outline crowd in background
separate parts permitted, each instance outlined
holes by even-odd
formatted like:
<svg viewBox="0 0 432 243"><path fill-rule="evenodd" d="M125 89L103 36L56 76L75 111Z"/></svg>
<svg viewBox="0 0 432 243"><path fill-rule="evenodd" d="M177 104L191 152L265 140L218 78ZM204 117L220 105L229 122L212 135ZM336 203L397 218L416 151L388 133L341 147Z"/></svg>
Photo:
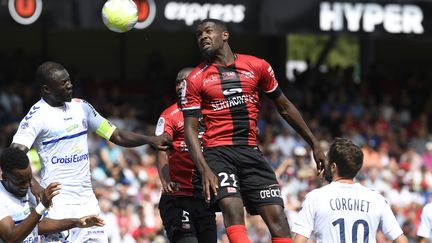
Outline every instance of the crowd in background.
<svg viewBox="0 0 432 243"><path fill-rule="evenodd" d="M333 67L323 71L311 69L296 74L295 80L279 79L280 84L288 98L298 107L307 123L324 148L337 136L349 138L362 148L364 153L364 165L356 180L370 188L382 193L390 204L407 237L414 241L423 205L429 201L432 190L432 79L431 74L412 71L390 71L380 67L372 67L360 79L354 76L352 68ZM146 146L130 149L122 148L91 134L89 138L90 144L90 160L94 189L99 201L111 242L166 242L157 204L159 200L161 188L157 170L155 166L155 151ZM259 146L278 176L281 186L289 223L293 222L306 193L324 184L316 175L315 164L312 160L309 146L282 120L269 100L263 96L258 125ZM32 76L39 61L16 55L11 59L0 55L0 149L8 146L19 122L25 115L32 104L40 98L38 87ZM90 80L75 82L75 74L71 72L71 79L74 86L74 96L88 100L102 115L119 127L150 135L154 133L157 116L144 116L149 104L129 101L127 92L121 93L109 86L101 85L95 90L95 83ZM267 228L260 218L248 216L247 223L248 233L253 243L266 243L271 241ZM152 97L151 106L156 106L160 112L175 100L175 96L166 98ZM224 230L222 217L217 215L219 242L228 242ZM33 167L36 175L40 167L35 161ZM379 242L385 242L383 236L379 235Z"/></svg>

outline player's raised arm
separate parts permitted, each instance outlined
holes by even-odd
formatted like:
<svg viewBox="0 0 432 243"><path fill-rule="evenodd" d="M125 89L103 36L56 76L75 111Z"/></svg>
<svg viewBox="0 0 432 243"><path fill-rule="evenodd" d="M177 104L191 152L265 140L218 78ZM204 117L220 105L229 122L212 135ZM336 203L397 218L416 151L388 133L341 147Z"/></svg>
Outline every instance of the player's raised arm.
<svg viewBox="0 0 432 243"><path fill-rule="evenodd" d="M140 146L146 144L150 144L153 148L161 150L166 150L171 146L171 141L169 137L163 136L148 136L139 134L131 132L116 128L114 131L109 140L110 141L118 145L125 147L133 147Z"/></svg>
<svg viewBox="0 0 432 243"><path fill-rule="evenodd" d="M297 108L292 104L284 94L280 90L280 93L273 96L269 96L274 102L280 114L305 140L312 148L315 162L316 162L318 173L319 174L324 170L325 166L326 157L314 135L312 133L309 128L306 124Z"/></svg>

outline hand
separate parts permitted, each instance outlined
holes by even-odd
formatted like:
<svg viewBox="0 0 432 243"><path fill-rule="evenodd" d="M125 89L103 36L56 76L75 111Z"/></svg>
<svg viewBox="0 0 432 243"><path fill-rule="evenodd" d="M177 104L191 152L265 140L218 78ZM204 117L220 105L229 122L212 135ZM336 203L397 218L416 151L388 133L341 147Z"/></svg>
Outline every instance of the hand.
<svg viewBox="0 0 432 243"><path fill-rule="evenodd" d="M31 187L31 191L32 193L36 198L37 203L41 202L42 198L43 198L44 188L40 186L40 184L36 181L33 179L32 178Z"/></svg>
<svg viewBox="0 0 432 243"><path fill-rule="evenodd" d="M210 202L211 196L212 191L215 197L216 195L217 197L218 183L218 177L215 176L215 175L209 167L202 172L202 183L204 195L206 202Z"/></svg>
<svg viewBox="0 0 432 243"><path fill-rule="evenodd" d="M172 146L172 140L170 136L166 134L163 134L159 136L154 136L150 137L150 139L149 143L154 149L166 151L167 150Z"/></svg>
<svg viewBox="0 0 432 243"><path fill-rule="evenodd" d="M162 193L167 194L172 194L179 190L179 183L174 182L170 182L168 183L164 183L162 186Z"/></svg>
<svg viewBox="0 0 432 243"><path fill-rule="evenodd" d="M313 155L317 168L317 174L318 176L322 174L323 174L324 170L326 166L327 160L325 155L320 146L318 145L313 148Z"/></svg>
<svg viewBox="0 0 432 243"><path fill-rule="evenodd" d="M59 194L59 190L61 189L61 184L57 182L51 182L43 191L43 192L41 200L42 204L47 208L51 206L52 200L53 197Z"/></svg>
<svg viewBox="0 0 432 243"><path fill-rule="evenodd" d="M76 222L75 226L81 228L86 228L94 226L98 226L100 227L105 225L104 220L96 215L88 215L90 216L85 216L81 218Z"/></svg>

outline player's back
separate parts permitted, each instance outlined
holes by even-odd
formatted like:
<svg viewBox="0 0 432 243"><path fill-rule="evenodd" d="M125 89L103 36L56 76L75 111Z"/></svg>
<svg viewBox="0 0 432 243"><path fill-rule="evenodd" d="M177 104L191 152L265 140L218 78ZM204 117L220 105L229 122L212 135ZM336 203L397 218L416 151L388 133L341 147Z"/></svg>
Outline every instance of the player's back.
<svg viewBox="0 0 432 243"><path fill-rule="evenodd" d="M309 211L311 219L305 219L313 221L313 230L318 242L371 242L376 242L376 233L380 224L384 233L392 239L399 234L397 223L393 215L384 198L377 193L357 183L352 184L333 182L331 184L319 189L317 189L308 194L306 199L309 203L304 203L305 211ZM299 217L308 217L305 215L299 215ZM299 225L294 226L299 228Z"/></svg>

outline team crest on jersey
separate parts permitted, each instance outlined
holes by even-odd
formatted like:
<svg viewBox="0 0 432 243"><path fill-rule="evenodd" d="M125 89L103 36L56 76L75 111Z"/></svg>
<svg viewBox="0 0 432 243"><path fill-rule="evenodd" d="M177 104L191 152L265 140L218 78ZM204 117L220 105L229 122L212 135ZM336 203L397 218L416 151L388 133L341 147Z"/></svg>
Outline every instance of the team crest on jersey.
<svg viewBox="0 0 432 243"><path fill-rule="evenodd" d="M222 80L230 80L235 78L236 74L235 72L231 71L229 72L223 72L222 75Z"/></svg>

